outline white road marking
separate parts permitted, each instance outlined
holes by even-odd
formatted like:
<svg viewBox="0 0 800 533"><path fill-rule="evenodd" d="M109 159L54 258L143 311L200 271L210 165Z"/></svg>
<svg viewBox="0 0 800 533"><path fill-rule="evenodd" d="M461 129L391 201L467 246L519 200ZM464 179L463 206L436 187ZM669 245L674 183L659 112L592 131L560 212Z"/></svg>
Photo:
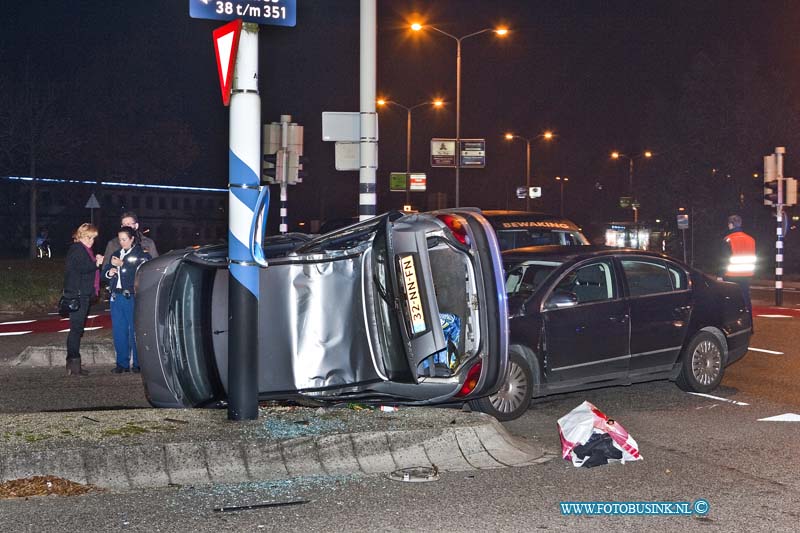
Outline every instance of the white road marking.
<svg viewBox="0 0 800 533"><path fill-rule="evenodd" d="M756 317L773 318L794 318L790 315L774 314L760 314L755 316L758 316Z"/></svg>
<svg viewBox="0 0 800 533"><path fill-rule="evenodd" d="M12 336L28 334L28 333L32 333L32 331L21 331L19 332L8 332L0 333L0 336Z"/></svg>
<svg viewBox="0 0 800 533"><path fill-rule="evenodd" d="M736 405L743 406L747 406L750 404L746 403L737 401L721 397L719 397L707 394L701 393L690 392L690 394L707 398L712 399L718 400Z"/></svg>
<svg viewBox="0 0 800 533"><path fill-rule="evenodd" d="M84 331L89 331L101 329L104 328L101 326L97 326L93 327L88 327L84 328ZM61 333L70 331L69 327L68 329L64 329L57 331Z"/></svg>
<svg viewBox="0 0 800 533"><path fill-rule="evenodd" d="M25 324L35 322L35 320L22 320L20 321L19 321L0 322L0 325L6 325Z"/></svg>
<svg viewBox="0 0 800 533"><path fill-rule="evenodd" d="M759 419L757 421L763 421L786 422L800 422L800 415L793 413L788 413L780 415Z"/></svg>
<svg viewBox="0 0 800 533"><path fill-rule="evenodd" d="M750 347L748 349L751 351L761 352L778 355L782 355L785 353L784 352L768 350L766 349L762 349Z"/></svg>

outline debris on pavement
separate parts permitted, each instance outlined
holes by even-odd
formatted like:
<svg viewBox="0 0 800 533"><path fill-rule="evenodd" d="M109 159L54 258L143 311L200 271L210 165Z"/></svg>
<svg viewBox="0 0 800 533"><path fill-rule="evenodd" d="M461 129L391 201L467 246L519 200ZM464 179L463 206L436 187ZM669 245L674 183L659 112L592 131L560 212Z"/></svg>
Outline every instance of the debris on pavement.
<svg viewBox="0 0 800 533"><path fill-rule="evenodd" d="M35 496L45 496L49 495L68 496L80 495L88 492L101 490L93 486L80 484L66 479L53 476L33 476L35 477L24 478L6 481L0 484L0 499L5 498L25 498Z"/></svg>
<svg viewBox="0 0 800 533"><path fill-rule="evenodd" d="M264 508L290 506L310 503L311 500L301 499L299 500L295 500L279 502L268 502L256 504L245 505L213 508L214 512L229 512L247 510Z"/></svg>
<svg viewBox="0 0 800 533"><path fill-rule="evenodd" d="M409 482L424 482L437 481L439 478L439 471L436 465L429 466L411 467L397 470L392 472L388 475L389 479L396 481Z"/></svg>
<svg viewBox="0 0 800 533"><path fill-rule="evenodd" d="M571 460L574 466L579 467L584 466L589 468L614 462L620 462L633 461L642 459L638 449L638 445L621 424L610 418L587 400L558 420L559 433L562 445L562 457L566 460Z"/></svg>

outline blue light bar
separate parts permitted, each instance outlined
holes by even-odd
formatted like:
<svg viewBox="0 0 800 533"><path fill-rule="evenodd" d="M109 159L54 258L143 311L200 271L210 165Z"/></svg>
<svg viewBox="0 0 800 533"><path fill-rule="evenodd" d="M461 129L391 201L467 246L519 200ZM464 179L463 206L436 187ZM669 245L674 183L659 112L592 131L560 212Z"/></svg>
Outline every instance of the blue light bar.
<svg viewBox="0 0 800 533"><path fill-rule="evenodd" d="M79 180L58 179L50 178L36 178L37 182L50 183L76 184L97 186L96 185L115 187L122 187L163 190L199 192L216 192L227 193L229 189L202 187L180 186L141 184L115 182ZM3 178L12 181L33 181L33 178L29 177L8 176Z"/></svg>

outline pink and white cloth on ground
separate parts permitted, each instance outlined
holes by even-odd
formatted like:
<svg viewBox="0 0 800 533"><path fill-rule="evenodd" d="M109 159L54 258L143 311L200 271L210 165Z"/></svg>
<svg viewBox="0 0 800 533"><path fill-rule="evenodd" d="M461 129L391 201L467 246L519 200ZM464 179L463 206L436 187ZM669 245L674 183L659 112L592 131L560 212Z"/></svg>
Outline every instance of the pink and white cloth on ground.
<svg viewBox="0 0 800 533"><path fill-rule="evenodd" d="M578 446L585 445L594 434L608 434L613 442L613 446L622 452L622 458L618 460L609 458L609 462L620 462L633 461L642 459L636 442L619 422L611 419L590 402L584 401L583 403L558 420L559 433L562 445L562 458L571 460L575 467L581 467L590 456L580 457L573 450Z"/></svg>

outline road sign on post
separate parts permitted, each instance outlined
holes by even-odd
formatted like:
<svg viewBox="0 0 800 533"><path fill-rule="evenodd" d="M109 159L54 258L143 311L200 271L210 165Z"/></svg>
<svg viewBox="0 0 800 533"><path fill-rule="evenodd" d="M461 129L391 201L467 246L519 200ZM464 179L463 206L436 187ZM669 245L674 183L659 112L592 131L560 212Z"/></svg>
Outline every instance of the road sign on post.
<svg viewBox="0 0 800 533"><path fill-rule="evenodd" d="M250 0L189 0L190 17L195 18L217 20L234 20L239 19L261 25L296 26L296 0L271 0L262 2Z"/></svg>
<svg viewBox="0 0 800 533"><path fill-rule="evenodd" d="M390 172L390 192L406 192L406 172Z"/></svg>
<svg viewBox="0 0 800 533"><path fill-rule="evenodd" d="M486 154L485 139L461 139L459 152L460 158L460 166L463 168L484 168L486 161Z"/></svg>
<svg viewBox="0 0 800 533"><path fill-rule="evenodd" d="M426 191L426 185L427 177L425 173L410 173L409 176L410 185L409 183L409 190L412 192L422 192Z"/></svg>
<svg viewBox="0 0 800 533"><path fill-rule="evenodd" d="M436 138L431 139L431 167L456 167L456 139Z"/></svg>
<svg viewBox="0 0 800 533"><path fill-rule="evenodd" d="M231 87L234 70L235 61L242 24L242 20L235 20L216 29L212 32L223 103L227 107L230 101Z"/></svg>

